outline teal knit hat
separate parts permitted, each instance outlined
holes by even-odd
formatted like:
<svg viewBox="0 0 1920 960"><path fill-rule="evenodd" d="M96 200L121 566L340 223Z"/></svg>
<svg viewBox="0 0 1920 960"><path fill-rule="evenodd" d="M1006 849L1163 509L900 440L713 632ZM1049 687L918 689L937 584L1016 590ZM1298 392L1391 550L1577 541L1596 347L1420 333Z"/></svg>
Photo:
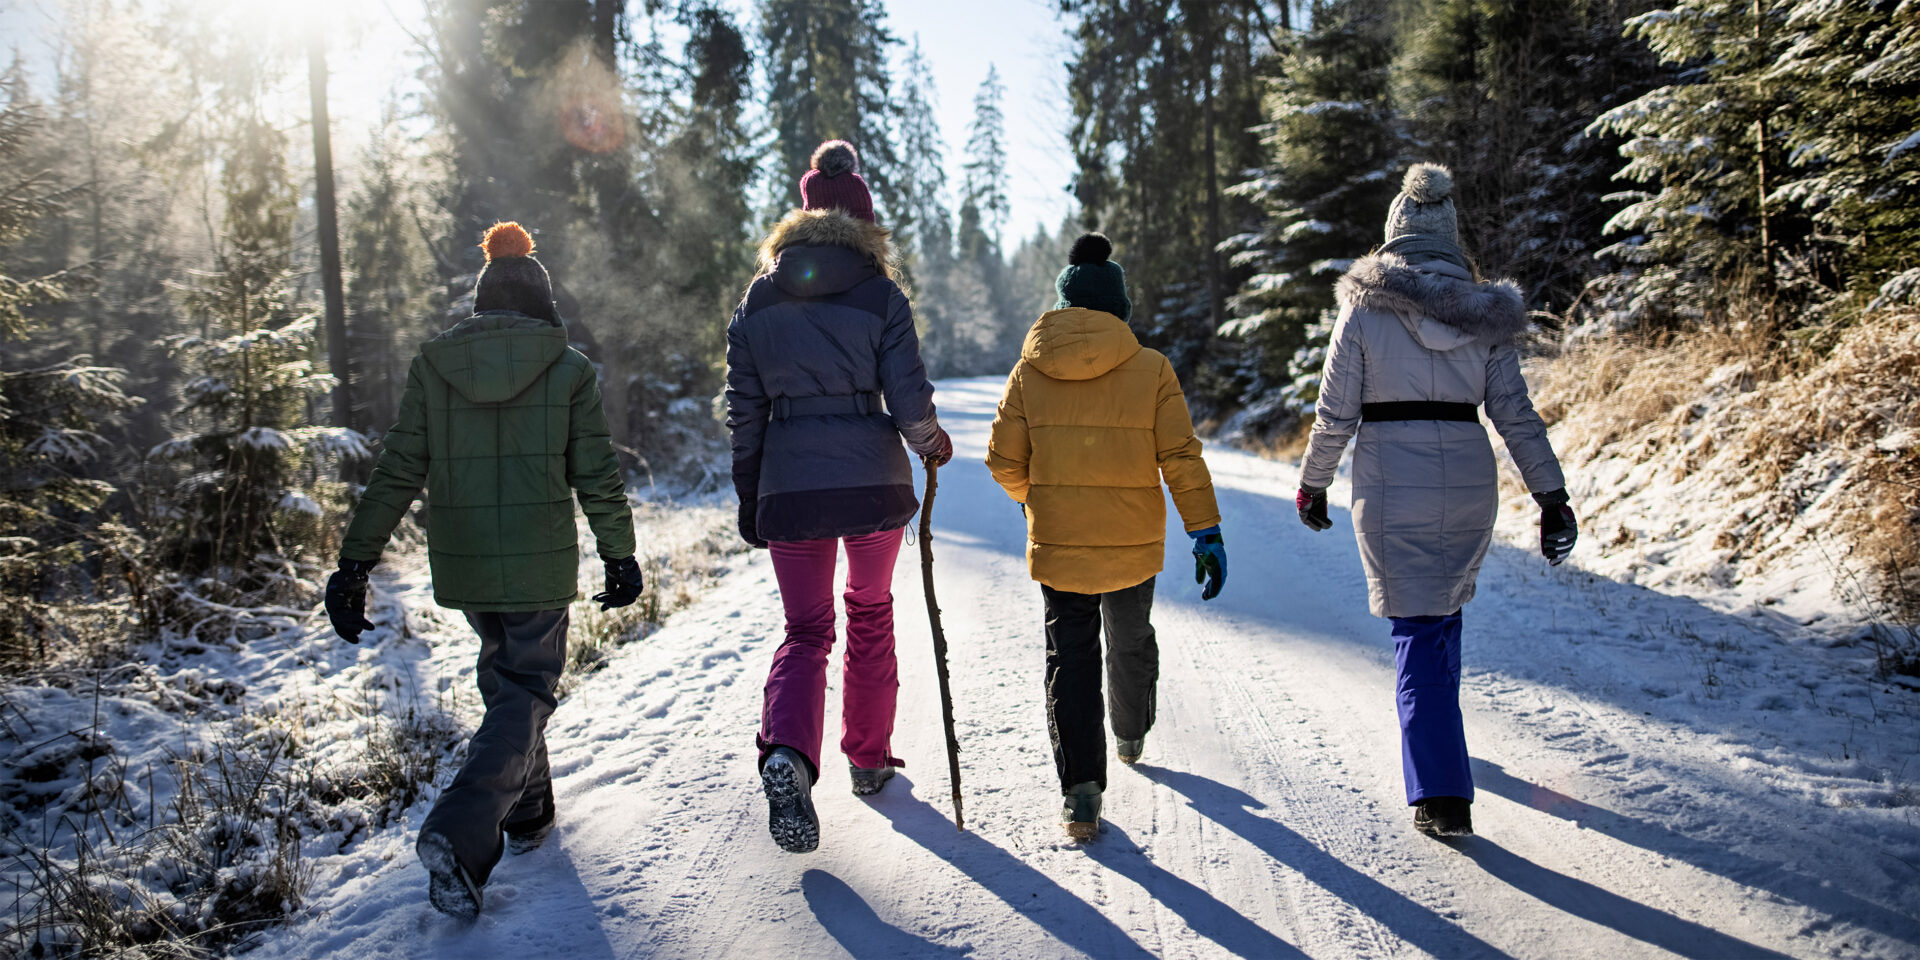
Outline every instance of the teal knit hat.
<svg viewBox="0 0 1920 960"><path fill-rule="evenodd" d="M1110 313L1125 322L1130 318L1131 303L1127 295L1124 270L1119 264L1110 260L1111 242L1100 233L1086 233L1075 240L1069 255L1069 265L1058 276L1055 286L1059 299L1054 309L1077 307Z"/></svg>

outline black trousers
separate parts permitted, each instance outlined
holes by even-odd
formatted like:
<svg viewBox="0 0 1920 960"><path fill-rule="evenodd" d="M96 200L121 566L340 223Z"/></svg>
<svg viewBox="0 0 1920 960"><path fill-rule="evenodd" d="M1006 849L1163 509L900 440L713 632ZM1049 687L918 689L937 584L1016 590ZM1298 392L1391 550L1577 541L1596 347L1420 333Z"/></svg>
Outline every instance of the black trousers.
<svg viewBox="0 0 1920 960"><path fill-rule="evenodd" d="M1045 680L1049 731L1062 793L1076 784L1091 781L1106 789L1106 747L1103 722L1101 631L1104 623L1107 643L1105 676L1113 733L1117 739L1142 739L1154 724L1158 658L1156 638L1150 619L1155 580L1151 578L1131 588L1094 595L1061 591L1042 585L1046 620L1047 652Z"/></svg>
<svg viewBox="0 0 1920 960"><path fill-rule="evenodd" d="M504 852L502 824L539 815L551 782L544 731L557 702L555 692L565 664L569 608L564 608L526 613L467 613L467 619L482 641L477 664L477 680L487 712L467 746L467 760L425 818L420 832L437 834L447 839L456 857L477 884L484 884Z"/></svg>

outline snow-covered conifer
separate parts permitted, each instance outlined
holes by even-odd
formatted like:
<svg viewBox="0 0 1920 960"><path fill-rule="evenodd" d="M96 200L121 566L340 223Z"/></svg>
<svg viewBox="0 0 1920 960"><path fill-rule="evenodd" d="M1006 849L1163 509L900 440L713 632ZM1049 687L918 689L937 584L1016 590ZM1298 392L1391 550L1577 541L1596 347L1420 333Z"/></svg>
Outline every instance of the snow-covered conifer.
<svg viewBox="0 0 1920 960"><path fill-rule="evenodd" d="M1218 333L1247 343L1237 378L1244 428L1256 431L1284 427L1311 411L1319 374L1315 341L1323 348L1334 283L1353 259L1380 242L1381 223L1401 178L1394 167L1400 147L1387 95L1394 40L1389 4L1375 0L1344 0L1318 7L1309 30L1290 39L1275 62L1266 103L1267 122L1261 129L1268 160L1257 176L1229 188L1228 194L1253 200L1264 215L1261 229L1231 238L1223 246L1235 266L1257 270L1228 303L1232 317Z"/></svg>
<svg viewBox="0 0 1920 960"><path fill-rule="evenodd" d="M289 259L296 194L285 166L283 136L261 121L242 121L221 183L227 208L223 245L215 266L183 285L183 300L201 332L169 338L166 346L189 376L174 420L175 436L150 450L149 459L172 471L167 491L156 499L159 557L171 576L182 616L190 616L204 601L229 606L293 601L304 592L296 564L317 559L338 524L315 504L340 504L344 489L328 479L332 464L366 456L365 444L354 431L311 425L311 403L331 390L333 378L314 369L317 336L315 315L301 315L293 293L294 268Z"/></svg>

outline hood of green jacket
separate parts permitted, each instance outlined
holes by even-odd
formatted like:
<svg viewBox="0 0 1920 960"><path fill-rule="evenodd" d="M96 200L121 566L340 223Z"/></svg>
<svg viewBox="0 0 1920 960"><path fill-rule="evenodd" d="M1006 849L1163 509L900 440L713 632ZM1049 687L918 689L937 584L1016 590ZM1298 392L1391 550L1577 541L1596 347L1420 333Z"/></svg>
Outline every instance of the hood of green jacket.
<svg viewBox="0 0 1920 960"><path fill-rule="evenodd" d="M492 311L465 319L422 346L423 357L450 386L471 403L499 403L511 400L529 387L566 352L568 341L564 328L557 323L512 312Z"/></svg>

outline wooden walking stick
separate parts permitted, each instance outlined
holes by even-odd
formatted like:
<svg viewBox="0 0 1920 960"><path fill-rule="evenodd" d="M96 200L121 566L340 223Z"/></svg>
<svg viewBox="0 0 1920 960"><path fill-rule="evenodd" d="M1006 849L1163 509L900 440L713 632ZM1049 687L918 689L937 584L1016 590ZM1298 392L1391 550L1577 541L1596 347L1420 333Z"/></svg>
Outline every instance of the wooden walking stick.
<svg viewBox="0 0 1920 960"><path fill-rule="evenodd" d="M924 590L933 640L942 710L956 828L964 832L960 765L947 658L947 646L935 592L933 568L931 515L937 487L937 464L925 462L926 488L921 510L919 531Z"/></svg>

